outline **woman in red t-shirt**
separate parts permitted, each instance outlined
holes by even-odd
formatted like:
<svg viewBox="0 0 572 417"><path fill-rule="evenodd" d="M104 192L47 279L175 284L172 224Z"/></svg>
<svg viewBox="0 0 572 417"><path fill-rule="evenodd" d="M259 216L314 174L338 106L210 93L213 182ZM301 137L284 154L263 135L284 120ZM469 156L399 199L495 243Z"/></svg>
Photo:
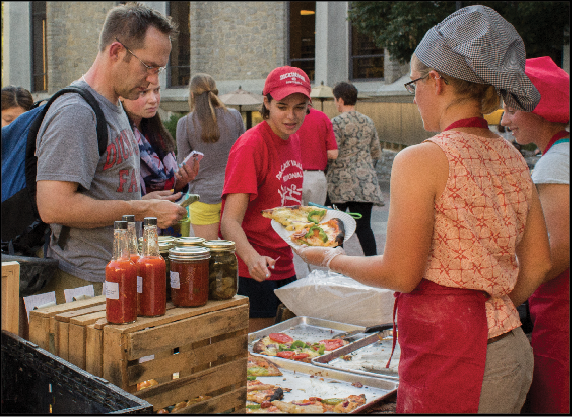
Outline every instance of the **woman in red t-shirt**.
<svg viewBox="0 0 572 417"><path fill-rule="evenodd" d="M231 149L225 173L225 181L222 196L221 237L236 243L236 250L239 260L239 294L250 297L250 318L249 333L273 325L279 302L273 290L296 280L291 249L272 228L270 219L262 217L261 210L301 203L303 175L299 138L295 133L301 126L308 111L311 88L308 75L297 67L280 67L273 70L267 77L263 91L264 101L261 111L264 120L241 136Z"/></svg>

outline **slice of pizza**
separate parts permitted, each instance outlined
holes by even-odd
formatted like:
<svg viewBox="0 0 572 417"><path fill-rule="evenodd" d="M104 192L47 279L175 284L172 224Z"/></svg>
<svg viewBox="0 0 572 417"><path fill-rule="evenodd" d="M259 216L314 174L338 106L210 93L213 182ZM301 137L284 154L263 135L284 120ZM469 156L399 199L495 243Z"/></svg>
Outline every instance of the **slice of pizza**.
<svg viewBox="0 0 572 417"><path fill-rule="evenodd" d="M289 231L298 231L309 225L316 224L323 220L328 210L312 206L299 206L289 206L279 207L260 211L263 217L269 218L279 223Z"/></svg>
<svg viewBox="0 0 572 417"><path fill-rule="evenodd" d="M279 400L283 399L283 392L282 388L278 387L268 389L260 390L247 391L247 400L260 404L266 401L270 401Z"/></svg>
<svg viewBox="0 0 572 417"><path fill-rule="evenodd" d="M352 395L348 396L345 400L335 405L333 412L336 413L349 413L362 405L366 404L366 397L364 393L359 395Z"/></svg>
<svg viewBox="0 0 572 417"><path fill-rule="evenodd" d="M328 247L334 247L342 245L345 237L345 229L342 220L335 218L329 219L329 221L308 226L297 232L295 232L290 236L290 240L297 245L319 246Z"/></svg>
<svg viewBox="0 0 572 417"><path fill-rule="evenodd" d="M265 376L282 376L281 372L278 368L276 364L265 358L251 355L249 355L247 363L247 375L250 376L260 377Z"/></svg>
<svg viewBox="0 0 572 417"><path fill-rule="evenodd" d="M300 402L296 401L286 402L277 400L270 402L280 410L280 411L291 414L320 414L325 412L323 405L320 401L308 401Z"/></svg>

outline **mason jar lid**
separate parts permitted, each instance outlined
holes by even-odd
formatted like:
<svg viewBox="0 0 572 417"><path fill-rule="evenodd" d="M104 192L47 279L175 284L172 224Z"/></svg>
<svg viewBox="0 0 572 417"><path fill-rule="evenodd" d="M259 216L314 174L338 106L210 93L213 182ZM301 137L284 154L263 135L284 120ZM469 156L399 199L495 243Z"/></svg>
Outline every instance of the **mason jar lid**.
<svg viewBox="0 0 572 417"><path fill-rule="evenodd" d="M210 250L204 247L197 246L193 246L187 247L176 246L169 250L169 260L201 260L210 258Z"/></svg>
<svg viewBox="0 0 572 417"><path fill-rule="evenodd" d="M224 240L213 240L209 241L205 241L203 244L204 247L208 248L212 251L234 251L235 249L235 242Z"/></svg>
<svg viewBox="0 0 572 417"><path fill-rule="evenodd" d="M205 240L204 238L196 237L181 237L179 238L175 238L174 241L174 245L177 246L202 246Z"/></svg>
<svg viewBox="0 0 572 417"><path fill-rule="evenodd" d="M159 252L163 253L167 252L173 247L173 243L169 241L163 241L162 243L160 240L158 244L159 248Z"/></svg>

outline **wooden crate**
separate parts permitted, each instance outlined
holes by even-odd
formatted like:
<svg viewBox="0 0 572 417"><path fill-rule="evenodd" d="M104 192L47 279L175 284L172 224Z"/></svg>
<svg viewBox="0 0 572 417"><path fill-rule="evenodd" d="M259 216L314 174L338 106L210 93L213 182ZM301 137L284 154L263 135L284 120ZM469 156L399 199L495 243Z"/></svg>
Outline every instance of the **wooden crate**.
<svg viewBox="0 0 572 417"><path fill-rule="evenodd" d="M164 316L153 318L138 318L135 323L124 325L103 324L99 321L87 327L86 358L98 354L97 349L103 347L102 359L89 360L86 364L88 372L97 371L100 363L103 370L103 377L124 390L153 404L155 411L183 401L206 395L213 398L182 408L179 413L222 413L232 409L236 412L244 412L246 401L246 369L248 352L247 347L249 309L248 298L237 295L233 299L222 301L209 301L204 307L190 308L175 308L168 310ZM159 384L137 392L137 384L154 378ZM138 359L154 355L154 359L140 363ZM103 326L103 338L99 328Z"/></svg>
<svg viewBox="0 0 572 417"><path fill-rule="evenodd" d="M105 304L105 295L98 296L86 299L30 311L29 320L29 340L51 353L59 356L59 336L55 316L59 314Z"/></svg>
<svg viewBox="0 0 572 417"><path fill-rule="evenodd" d="M2 262L1 302L1 329L6 330L17 335L19 332L19 290L20 266L18 262Z"/></svg>

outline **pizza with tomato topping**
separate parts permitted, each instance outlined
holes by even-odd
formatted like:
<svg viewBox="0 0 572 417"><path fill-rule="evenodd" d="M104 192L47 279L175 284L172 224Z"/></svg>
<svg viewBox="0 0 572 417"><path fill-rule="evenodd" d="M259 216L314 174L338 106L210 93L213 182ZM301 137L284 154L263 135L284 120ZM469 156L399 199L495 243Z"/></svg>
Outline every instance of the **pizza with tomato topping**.
<svg viewBox="0 0 572 417"><path fill-rule="evenodd" d="M300 245L331 247L342 246L345 236L345 231L343 221L338 218L333 218L328 221L316 224L309 225L293 233L290 238L293 244Z"/></svg>
<svg viewBox="0 0 572 417"><path fill-rule="evenodd" d="M296 340L284 333L271 333L257 341L253 346L253 352L268 356L274 356L304 362L310 362L312 358L323 355L350 343L341 339L329 339L321 340L315 343L308 343L300 340Z"/></svg>

